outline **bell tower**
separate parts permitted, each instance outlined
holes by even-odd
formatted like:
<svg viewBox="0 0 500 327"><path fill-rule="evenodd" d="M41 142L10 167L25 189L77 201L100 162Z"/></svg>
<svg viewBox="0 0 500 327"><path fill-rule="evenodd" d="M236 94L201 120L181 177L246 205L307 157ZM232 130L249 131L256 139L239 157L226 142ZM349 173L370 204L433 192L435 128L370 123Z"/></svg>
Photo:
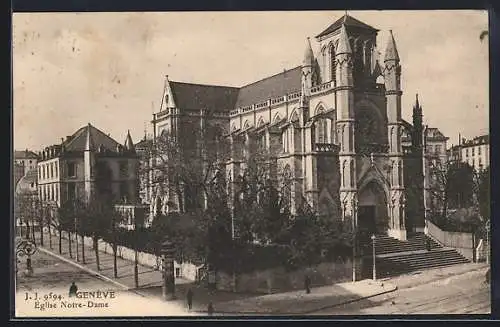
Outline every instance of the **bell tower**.
<svg viewBox="0 0 500 327"><path fill-rule="evenodd" d="M336 68L337 102L337 120L336 127L340 145L339 156L341 175L340 191L341 211L343 219L347 217L355 218L355 210L357 210L357 182L356 173L355 134L354 96L353 93L353 62L352 51L344 23L341 27L339 40L336 52L335 64Z"/></svg>
<svg viewBox="0 0 500 327"><path fill-rule="evenodd" d="M400 80L401 74L400 60L392 31L390 31L390 37L386 48L384 60L384 77L386 93L387 111L387 122L389 147L388 154L391 166L390 191L390 198L388 202L388 209L390 220L388 235L402 240L406 240L405 214L405 205L406 201L405 196L403 169L403 153L401 140L403 128L403 124L401 116L401 97L402 93Z"/></svg>

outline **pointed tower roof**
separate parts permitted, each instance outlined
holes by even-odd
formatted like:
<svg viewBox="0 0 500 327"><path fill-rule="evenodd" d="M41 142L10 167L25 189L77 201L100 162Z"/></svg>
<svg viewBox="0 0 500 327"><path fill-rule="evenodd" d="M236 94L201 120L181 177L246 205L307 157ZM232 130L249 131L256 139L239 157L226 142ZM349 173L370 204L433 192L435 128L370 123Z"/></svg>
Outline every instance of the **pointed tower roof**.
<svg viewBox="0 0 500 327"><path fill-rule="evenodd" d="M95 149L91 134L91 127L92 127L90 123L88 123L88 125L86 129L86 139L84 151L94 151Z"/></svg>
<svg viewBox="0 0 500 327"><path fill-rule="evenodd" d="M314 60L314 56L309 37L307 37L306 43L306 47L304 55L303 64L303 66L310 66L313 64Z"/></svg>
<svg viewBox="0 0 500 327"><path fill-rule="evenodd" d="M130 132L128 129L126 139L124 144L124 148L128 151L133 152L135 152L135 147L130 134Z"/></svg>
<svg viewBox="0 0 500 327"><path fill-rule="evenodd" d="M416 93L416 95L415 108L420 108L418 97L418 93Z"/></svg>
<svg viewBox="0 0 500 327"><path fill-rule="evenodd" d="M396 46L395 40L393 35L392 30L389 30L390 34L389 41L388 41L385 53L384 61L389 61L391 60L398 61L400 60Z"/></svg>
<svg viewBox="0 0 500 327"><path fill-rule="evenodd" d="M348 54L352 53L347 33L345 26L345 24L342 24L340 34L339 40L336 51L336 55L337 54L349 53Z"/></svg>
<svg viewBox="0 0 500 327"><path fill-rule="evenodd" d="M377 32L378 30L369 25L366 24L358 20L347 14L347 11L342 17L337 20L322 32L316 36L316 38L320 38L329 34L339 29L343 24L349 27L353 27L364 30L372 32Z"/></svg>

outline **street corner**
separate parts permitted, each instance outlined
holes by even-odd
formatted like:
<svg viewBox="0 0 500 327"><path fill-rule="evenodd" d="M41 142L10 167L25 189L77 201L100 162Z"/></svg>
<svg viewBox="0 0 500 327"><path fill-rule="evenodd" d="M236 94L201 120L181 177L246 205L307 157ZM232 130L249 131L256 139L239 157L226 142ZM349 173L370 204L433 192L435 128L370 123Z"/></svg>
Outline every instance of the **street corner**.
<svg viewBox="0 0 500 327"><path fill-rule="evenodd" d="M18 292L16 295L16 317L102 317L125 316L131 317L146 316L167 317L190 316L197 315L187 311L183 306L173 302L168 302L153 298L147 298L130 292L117 290L90 290L78 291L73 295L69 297L67 290L30 292Z"/></svg>

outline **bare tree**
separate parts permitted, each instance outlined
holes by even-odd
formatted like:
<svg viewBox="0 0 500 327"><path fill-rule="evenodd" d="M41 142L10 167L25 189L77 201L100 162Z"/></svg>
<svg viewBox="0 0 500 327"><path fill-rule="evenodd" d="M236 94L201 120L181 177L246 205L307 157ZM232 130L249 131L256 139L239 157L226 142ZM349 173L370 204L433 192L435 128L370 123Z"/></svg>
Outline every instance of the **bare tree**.
<svg viewBox="0 0 500 327"><path fill-rule="evenodd" d="M170 195L170 204L173 204L172 198L177 200L178 211L182 212L186 211L204 209L206 206L210 190L210 186L215 178L220 177L225 167L224 161L227 157L228 149L228 142L223 136L222 130L216 126L208 126L203 130L195 127L189 130L189 134L182 139L165 132L155 140L147 151L153 159L154 164L145 166L141 171L142 175L152 173L152 187Z"/></svg>
<svg viewBox="0 0 500 327"><path fill-rule="evenodd" d="M438 213L441 217L446 218L450 207L455 208L463 208L470 207L473 203L474 177L474 169L466 163L453 161L443 162L437 159L430 160L430 183L429 188L431 196L431 203L433 211Z"/></svg>

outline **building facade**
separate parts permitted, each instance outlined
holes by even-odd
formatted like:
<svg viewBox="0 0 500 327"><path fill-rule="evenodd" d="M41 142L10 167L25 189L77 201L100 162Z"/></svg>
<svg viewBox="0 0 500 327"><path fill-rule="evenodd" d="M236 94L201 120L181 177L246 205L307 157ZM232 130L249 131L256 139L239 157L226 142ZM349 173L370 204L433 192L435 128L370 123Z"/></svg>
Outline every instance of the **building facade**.
<svg viewBox="0 0 500 327"><path fill-rule="evenodd" d="M14 186L16 186L20 179L28 173L31 169L36 169L37 165L38 158L37 154L27 149L23 151L14 151Z"/></svg>
<svg viewBox="0 0 500 327"><path fill-rule="evenodd" d="M286 194L292 213L307 204L320 214L352 221L357 228L364 228L376 233L383 233L404 240L408 231L423 230L422 195L416 205L420 211L409 218L405 182L411 176L423 185L423 156L421 109L417 102L417 118L413 125L402 120L401 95L401 80L402 68L392 30L382 60L377 57L376 40L378 30L346 14L315 37L321 51L314 55L310 38L306 40L303 63L294 68L239 88L185 83L172 81L167 76L160 110L153 115L154 139L166 131L181 140L186 140L195 128L218 130L217 135L224 135L230 145L229 158L225 158L224 172L232 198L238 192L238 181L248 167L249 160L257 153L269 153L270 177L275 183L290 183ZM167 194L152 186L150 191L152 212L183 209L175 205L170 207L165 203L179 203L176 195ZM419 163L408 169L404 167L407 160ZM403 138L406 130L409 134L405 152ZM192 145L183 143L186 148Z"/></svg>
<svg viewBox="0 0 500 327"><path fill-rule="evenodd" d="M482 135L473 138L469 140L465 139L461 139L459 145L452 146L447 152L447 154L450 160L465 162L478 171L489 167L490 159L490 145L489 135Z"/></svg>
<svg viewBox="0 0 500 327"><path fill-rule="evenodd" d="M79 199L89 200L94 197L108 197L110 201L117 203L135 203L138 198L137 165L138 161L133 142L129 132L123 145L89 123L78 130L72 135L62 139L60 144L50 146L41 151L39 155L40 159L37 165L38 175L38 195L43 202L51 203L58 207L64 202Z"/></svg>

